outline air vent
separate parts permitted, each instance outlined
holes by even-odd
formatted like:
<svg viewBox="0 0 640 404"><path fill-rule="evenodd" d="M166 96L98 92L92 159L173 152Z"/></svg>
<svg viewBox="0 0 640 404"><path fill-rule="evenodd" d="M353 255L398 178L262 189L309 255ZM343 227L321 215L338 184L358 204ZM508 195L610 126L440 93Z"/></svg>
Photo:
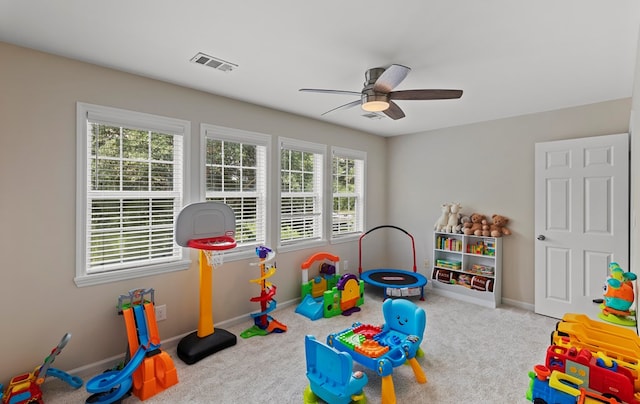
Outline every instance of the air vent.
<svg viewBox="0 0 640 404"><path fill-rule="evenodd" d="M203 53L198 53L189 61L199 64L213 68L222 71L227 72L237 69L238 65L207 55Z"/></svg>
<svg viewBox="0 0 640 404"><path fill-rule="evenodd" d="M369 113L363 114L362 116L369 119L380 119L384 118L385 115L376 113L375 112L371 112Z"/></svg>

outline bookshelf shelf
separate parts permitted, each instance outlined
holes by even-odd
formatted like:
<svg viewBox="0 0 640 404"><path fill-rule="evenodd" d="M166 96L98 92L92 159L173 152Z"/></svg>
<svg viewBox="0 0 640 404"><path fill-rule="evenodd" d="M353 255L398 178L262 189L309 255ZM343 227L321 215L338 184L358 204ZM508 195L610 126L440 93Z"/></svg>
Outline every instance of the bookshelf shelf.
<svg viewBox="0 0 640 404"><path fill-rule="evenodd" d="M431 276L434 281L431 283L435 292L444 295L488 307L496 308L501 302L502 239L498 238L451 233L435 232L434 237L433 259L434 263Z"/></svg>

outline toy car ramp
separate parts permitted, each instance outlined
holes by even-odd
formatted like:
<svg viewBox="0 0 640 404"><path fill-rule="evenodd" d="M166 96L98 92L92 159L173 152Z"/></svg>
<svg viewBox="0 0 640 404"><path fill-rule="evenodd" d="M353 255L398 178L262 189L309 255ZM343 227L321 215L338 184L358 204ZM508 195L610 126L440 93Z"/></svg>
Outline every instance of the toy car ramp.
<svg viewBox="0 0 640 404"><path fill-rule="evenodd" d="M618 335L587 328L583 323L577 323L559 322L557 325L557 331L562 334L567 335L571 341L577 341L585 347L592 351L602 351L608 355L613 356L623 355L627 358L640 358L640 350L636 344Z"/></svg>
<svg viewBox="0 0 640 404"><path fill-rule="evenodd" d="M122 370L115 370L106 372L99 375L90 380L86 384L86 388L89 393L97 393L110 392L100 397L95 402L106 403L110 403L115 401L124 396L131 388L133 381L133 374L144 360L146 353L144 346L140 346L134 355Z"/></svg>
<svg viewBox="0 0 640 404"><path fill-rule="evenodd" d="M583 314L568 313L563 316L562 321L570 323L579 323L583 325L585 329L598 331L611 334L625 338L636 345L640 350L640 339L633 329L619 327L615 325L594 320Z"/></svg>

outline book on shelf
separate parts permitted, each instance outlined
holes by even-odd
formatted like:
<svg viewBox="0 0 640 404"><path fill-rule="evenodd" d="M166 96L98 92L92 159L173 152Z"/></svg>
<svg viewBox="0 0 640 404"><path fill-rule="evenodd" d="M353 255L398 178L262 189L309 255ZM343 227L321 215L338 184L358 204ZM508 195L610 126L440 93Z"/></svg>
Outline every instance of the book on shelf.
<svg viewBox="0 0 640 404"><path fill-rule="evenodd" d="M436 245L438 249L445 250L460 252L462 251L462 240L453 237L437 236L436 241Z"/></svg>

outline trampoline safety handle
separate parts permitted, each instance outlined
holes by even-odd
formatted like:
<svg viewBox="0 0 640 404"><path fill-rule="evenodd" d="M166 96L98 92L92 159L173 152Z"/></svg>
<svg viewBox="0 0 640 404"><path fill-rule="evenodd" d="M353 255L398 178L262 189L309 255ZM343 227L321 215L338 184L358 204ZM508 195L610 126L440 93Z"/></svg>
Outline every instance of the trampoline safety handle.
<svg viewBox="0 0 640 404"><path fill-rule="evenodd" d="M417 272L416 257L415 246L415 242L413 236L405 230L397 226L393 225L381 225L373 228L361 235L358 241L359 245L359 264L358 269L360 276L362 273L362 249L361 245L362 243L362 239L368 234L376 230L383 228L392 228L400 231L406 234L410 238L412 246L413 260L413 272Z"/></svg>

